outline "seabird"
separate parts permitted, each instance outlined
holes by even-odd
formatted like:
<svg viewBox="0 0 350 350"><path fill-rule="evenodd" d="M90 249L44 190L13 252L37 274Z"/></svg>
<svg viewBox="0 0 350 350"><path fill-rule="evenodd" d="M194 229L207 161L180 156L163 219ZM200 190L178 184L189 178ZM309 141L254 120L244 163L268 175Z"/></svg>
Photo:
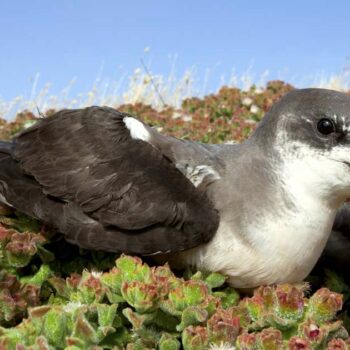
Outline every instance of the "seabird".
<svg viewBox="0 0 350 350"><path fill-rule="evenodd" d="M54 227L64 235L67 241L88 249L148 255L166 254L169 260L203 269L222 272L227 275L231 284L239 288L249 288L264 284L300 282L308 275L322 253L330 234L338 210L350 195L350 97L343 93L322 89L301 89L290 92L272 106L254 133L243 144L205 144L182 140L160 134L154 129L130 115L108 107L90 107L82 109L60 111L22 132L11 142L0 142L0 200L17 209Z"/></svg>

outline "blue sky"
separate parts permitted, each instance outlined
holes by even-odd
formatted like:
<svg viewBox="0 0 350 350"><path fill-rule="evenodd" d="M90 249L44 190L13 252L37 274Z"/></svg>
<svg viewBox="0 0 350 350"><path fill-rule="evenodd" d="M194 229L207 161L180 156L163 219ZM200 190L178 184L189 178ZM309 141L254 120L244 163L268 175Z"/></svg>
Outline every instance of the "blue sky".
<svg viewBox="0 0 350 350"><path fill-rule="evenodd" d="M180 77L187 68L196 67L198 76L203 76L206 69L211 69L209 90L216 90L221 76L230 77L233 67L238 75L242 74L251 66L251 73L258 78L268 68L270 79L282 77L302 83L320 73L331 74L338 73L348 66L350 54L350 1L296 0L292 1L252 0L199 1L173 0L144 1L128 0L119 1L105 0L94 1L90 0L30 0L1 0L0 5L0 98L11 99L17 95L29 95L35 74L40 73L39 88L48 82L52 83L51 92L60 91L76 76L74 91L87 92L99 74L105 78L118 80L122 74L131 73L140 65L140 58L145 56L144 47L152 48L145 58L153 73L168 75L171 68L171 57L177 55L176 72Z"/></svg>

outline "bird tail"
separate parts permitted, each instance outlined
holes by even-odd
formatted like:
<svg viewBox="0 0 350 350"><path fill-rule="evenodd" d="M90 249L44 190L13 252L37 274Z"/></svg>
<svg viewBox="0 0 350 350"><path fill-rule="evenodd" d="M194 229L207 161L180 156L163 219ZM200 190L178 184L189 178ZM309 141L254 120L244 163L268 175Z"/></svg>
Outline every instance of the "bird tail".
<svg viewBox="0 0 350 350"><path fill-rule="evenodd" d="M347 202L339 209L338 210L334 221L333 228L331 228L335 231L339 231L344 233L348 235L350 240L350 203L348 202Z"/></svg>
<svg viewBox="0 0 350 350"><path fill-rule="evenodd" d="M0 142L0 157L4 155L10 155L12 153L13 147L13 142L1 141Z"/></svg>
<svg viewBox="0 0 350 350"><path fill-rule="evenodd" d="M350 266L350 254L349 256L350 248L350 203L345 203L338 211L336 215L331 234L323 253L323 258L320 265L323 266L335 268L337 272L343 272L345 277L349 270Z"/></svg>

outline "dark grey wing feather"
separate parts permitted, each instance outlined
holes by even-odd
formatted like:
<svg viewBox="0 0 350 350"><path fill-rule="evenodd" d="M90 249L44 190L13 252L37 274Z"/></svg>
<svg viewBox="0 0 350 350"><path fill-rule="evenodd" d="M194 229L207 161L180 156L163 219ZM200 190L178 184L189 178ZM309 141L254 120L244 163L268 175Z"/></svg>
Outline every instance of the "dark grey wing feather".
<svg viewBox="0 0 350 350"><path fill-rule="evenodd" d="M175 228L162 225L155 225L147 229L134 231L124 230L111 226L106 227L84 213L80 207L73 202L65 203L44 194L40 185L33 177L25 175L11 156L0 149L0 192L7 202L22 212L52 225L65 235L66 240L83 248L113 252L121 252L139 254L153 254L159 252L175 251L185 249L202 240L204 236L186 235Z"/></svg>
<svg viewBox="0 0 350 350"><path fill-rule="evenodd" d="M348 236L350 240L350 203L345 203L338 209L333 225L333 230L342 232L347 236Z"/></svg>
<svg viewBox="0 0 350 350"><path fill-rule="evenodd" d="M126 115L109 108L90 107L82 110L65 110L41 121L18 136L15 141L15 148L13 154L23 172L28 175L33 176L40 185L47 198L53 197L67 203L66 207L75 206L108 231L111 226L113 231L141 237L145 231L153 232L153 237L158 237L158 242L142 242L145 246L154 244L143 252L160 251L166 246L173 251L186 249L208 241L216 231L218 224L218 214L204 192L196 189L192 184L159 149L144 141L132 139L123 121ZM81 245L85 237L73 238ZM102 240L104 235L100 233L94 238ZM166 238L173 243L161 244ZM115 251L120 251L120 247L115 247ZM159 243L159 237L164 237ZM91 233L90 240L94 237Z"/></svg>

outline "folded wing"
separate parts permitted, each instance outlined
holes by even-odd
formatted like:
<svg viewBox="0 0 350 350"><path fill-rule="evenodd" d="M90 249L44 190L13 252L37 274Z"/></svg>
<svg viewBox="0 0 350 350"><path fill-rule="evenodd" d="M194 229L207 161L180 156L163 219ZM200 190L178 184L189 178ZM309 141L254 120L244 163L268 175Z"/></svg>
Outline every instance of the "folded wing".
<svg viewBox="0 0 350 350"><path fill-rule="evenodd" d="M129 116L110 108L91 107L78 110L64 110L44 119L18 136L15 141L13 156L24 174L34 178L47 198L66 207L79 208L85 215L94 220L101 227L98 231L99 239L103 240L102 226L105 232L123 233L126 239L130 238L130 245L138 234L138 253L149 253L167 250L177 251L193 247L209 240L216 231L219 219L216 211L204 191L200 191L176 168L175 164L156 147L147 141L147 129L142 130L132 129L127 123ZM147 247L144 252L139 239L144 236L148 238ZM80 240L84 240L84 234L79 234ZM113 251L121 251L116 246ZM51 216L50 221L56 220Z"/></svg>

